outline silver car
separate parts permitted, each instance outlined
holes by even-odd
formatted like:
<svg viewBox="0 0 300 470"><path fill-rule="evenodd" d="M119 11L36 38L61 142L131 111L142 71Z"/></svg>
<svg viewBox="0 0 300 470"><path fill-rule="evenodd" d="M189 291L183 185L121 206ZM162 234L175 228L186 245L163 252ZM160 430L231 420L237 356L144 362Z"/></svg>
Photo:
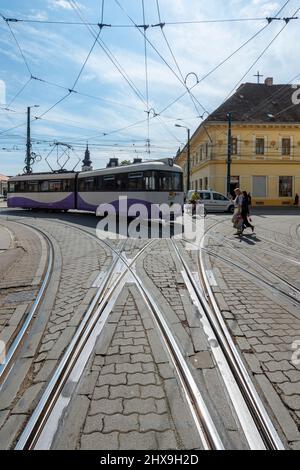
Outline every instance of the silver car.
<svg viewBox="0 0 300 470"><path fill-rule="evenodd" d="M205 210L207 212L223 212L234 213L234 206L233 201L224 195L220 193L214 191L206 190L196 190L199 196L199 202L204 204ZM196 191L192 190L187 192L186 203L189 203L193 194Z"/></svg>

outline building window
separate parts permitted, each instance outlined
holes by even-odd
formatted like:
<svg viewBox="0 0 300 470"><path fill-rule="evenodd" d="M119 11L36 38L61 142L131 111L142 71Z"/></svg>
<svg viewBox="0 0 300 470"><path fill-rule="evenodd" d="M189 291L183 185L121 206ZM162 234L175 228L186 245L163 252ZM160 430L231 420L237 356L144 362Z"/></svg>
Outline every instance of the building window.
<svg viewBox="0 0 300 470"><path fill-rule="evenodd" d="M256 138L256 155L264 155L265 153L265 142L264 138Z"/></svg>
<svg viewBox="0 0 300 470"><path fill-rule="evenodd" d="M293 191L293 177L291 176L285 176L283 177L279 177L279 197L292 197Z"/></svg>
<svg viewBox="0 0 300 470"><path fill-rule="evenodd" d="M200 161L204 160L203 159L203 147L201 144L200 149Z"/></svg>
<svg viewBox="0 0 300 470"><path fill-rule="evenodd" d="M252 193L253 197L266 198L267 196L267 177L265 176L253 176L253 184Z"/></svg>
<svg viewBox="0 0 300 470"><path fill-rule="evenodd" d="M236 138L232 138L232 140L231 151L232 155L237 155L238 153L238 139Z"/></svg>
<svg viewBox="0 0 300 470"><path fill-rule="evenodd" d="M204 179L204 190L207 190L208 188L208 179L206 176Z"/></svg>
<svg viewBox="0 0 300 470"><path fill-rule="evenodd" d="M282 156L290 156L291 154L291 139L289 138L283 138L282 141Z"/></svg>

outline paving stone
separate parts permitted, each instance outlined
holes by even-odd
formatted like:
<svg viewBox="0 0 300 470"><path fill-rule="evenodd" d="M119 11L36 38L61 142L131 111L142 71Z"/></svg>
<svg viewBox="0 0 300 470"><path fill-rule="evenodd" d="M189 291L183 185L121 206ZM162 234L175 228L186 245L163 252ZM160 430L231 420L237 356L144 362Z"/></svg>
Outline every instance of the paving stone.
<svg viewBox="0 0 300 470"><path fill-rule="evenodd" d="M107 384L106 386L98 387L97 386L94 390L93 396L93 400L96 400L104 398L108 398L109 396L109 387Z"/></svg>
<svg viewBox="0 0 300 470"><path fill-rule="evenodd" d="M10 413L10 411L8 410L3 410L1 411L0 412L0 428L2 427Z"/></svg>
<svg viewBox="0 0 300 470"><path fill-rule="evenodd" d="M176 436L174 431L169 430L169 431L160 432L156 432L156 437L158 444L158 449L161 450L176 450L180 449L180 448L176 440Z"/></svg>
<svg viewBox="0 0 300 470"><path fill-rule="evenodd" d="M0 430L0 450L9 450L12 446L26 419L26 415L14 414L16 415L10 415L4 426Z"/></svg>
<svg viewBox="0 0 300 470"><path fill-rule="evenodd" d="M134 363L138 362L145 363L153 362L153 359L151 355L149 354L139 353L141 354L137 354L133 355L132 354L131 361L127 361L125 362L130 362Z"/></svg>
<svg viewBox="0 0 300 470"><path fill-rule="evenodd" d="M126 384L127 380L126 379L126 374L122 373L124 374L112 374L100 375L98 381L97 385L99 386L106 385L119 385Z"/></svg>
<svg viewBox="0 0 300 470"><path fill-rule="evenodd" d="M251 345L249 343L245 338L241 337L237 337L236 340L236 342L241 351L248 352L250 352L252 349Z"/></svg>
<svg viewBox="0 0 300 470"><path fill-rule="evenodd" d="M290 371L286 371L284 372L286 376L291 380L289 381L296 382L300 382L300 371L292 370Z"/></svg>
<svg viewBox="0 0 300 470"><path fill-rule="evenodd" d="M103 415L101 414L91 416L87 416L83 430L84 435L85 434L91 434L97 432L101 432L103 428Z"/></svg>
<svg viewBox="0 0 300 470"><path fill-rule="evenodd" d="M290 409L299 411L300 409L300 396L294 395L295 396L290 396L282 395L282 400L287 404Z"/></svg>
<svg viewBox="0 0 300 470"><path fill-rule="evenodd" d="M26 414L30 412L32 412L38 401L39 392L41 391L45 384L41 383L37 384L33 385L27 389L15 406L12 411L13 414Z"/></svg>
<svg viewBox="0 0 300 470"><path fill-rule="evenodd" d="M157 431L165 431L170 429L171 428L171 424L169 419L168 414L162 414L150 413L148 414L139 416L140 426L140 428L141 432L152 431L150 430Z"/></svg>
<svg viewBox="0 0 300 470"><path fill-rule="evenodd" d="M130 356L129 354L123 355L121 356L117 354L117 355L106 356L105 359L105 364L113 364L111 363L117 364L126 363L130 363ZM137 360L133 362L140 362Z"/></svg>
<svg viewBox="0 0 300 470"><path fill-rule="evenodd" d="M138 385L122 385L118 386L114 386L110 387L110 393L109 397L110 399L119 398L130 398L139 397L140 395L140 390ZM143 398L143 393L142 396Z"/></svg>
<svg viewBox="0 0 300 470"><path fill-rule="evenodd" d="M262 370L259 362L254 354L251 354L245 353L244 356L250 368L250 370L254 373L258 373L256 374L262 373Z"/></svg>
<svg viewBox="0 0 300 470"><path fill-rule="evenodd" d="M81 395L89 395L93 394L99 374L98 372L94 371L86 370L86 371L83 377L80 382L80 384L78 388L78 394ZM107 395L108 397L108 392Z"/></svg>
<svg viewBox="0 0 300 470"><path fill-rule="evenodd" d="M269 361L271 362L267 362L265 365L270 372L277 371L285 371L292 370L294 369L292 365L287 361Z"/></svg>
<svg viewBox="0 0 300 470"><path fill-rule="evenodd" d="M119 450L118 433L116 432L105 434L96 432L88 435L84 434L82 435L80 443L80 449L85 450L105 450L103 451L112 450Z"/></svg>
<svg viewBox="0 0 300 470"><path fill-rule="evenodd" d="M95 350L95 354L98 355L106 355L109 347L111 343L112 338L116 330L116 325L114 324L107 324L103 332L98 339L96 345ZM104 333L105 330L105 335Z"/></svg>
<svg viewBox="0 0 300 470"><path fill-rule="evenodd" d="M257 375L256 379L260 386L263 392L265 397L271 408L274 412L277 420L286 436L288 441L292 441L300 438L300 435L296 425L285 406L283 404L280 398L267 378L263 375ZM284 401L293 399L293 397L283 397ZM298 402L300 410L300 397Z"/></svg>
<svg viewBox="0 0 300 470"><path fill-rule="evenodd" d="M124 414L128 414L135 413L144 414L154 412L154 413L157 411L156 406L155 400L153 398L143 399L134 398L129 400L124 400Z"/></svg>
<svg viewBox="0 0 300 470"><path fill-rule="evenodd" d="M148 374L142 373L136 373L134 374L128 374L127 378L128 382L128 385L138 384L143 385L151 385L151 384L155 385L156 383L156 379L154 374L152 373L146 373Z"/></svg>
<svg viewBox="0 0 300 470"><path fill-rule="evenodd" d="M122 413L123 409L122 402L122 398L117 398L119 399L106 399L92 400L89 411L89 415L91 416L101 414L99 413L110 415L120 413Z"/></svg>
<svg viewBox="0 0 300 470"><path fill-rule="evenodd" d="M286 381L287 377L281 372L275 372L271 373L266 373L267 377L269 378L270 382L277 383L282 383Z"/></svg>
<svg viewBox="0 0 300 470"><path fill-rule="evenodd" d="M132 363L125 363L121 364L116 364L116 374L125 373L131 374L134 373L141 372L143 371L142 364L140 363L130 364Z"/></svg>
<svg viewBox="0 0 300 470"><path fill-rule="evenodd" d="M300 382L296 383L284 382L286 383L283 383L279 384L279 388L282 390L285 395L300 395Z"/></svg>
<svg viewBox="0 0 300 470"><path fill-rule="evenodd" d="M125 415L119 414L115 414L111 416L104 416L104 424L103 433L111 433L112 431L123 432L137 431L139 429L138 416L137 414Z"/></svg>
<svg viewBox="0 0 300 470"><path fill-rule="evenodd" d="M158 367L160 376L164 379L167 379L174 378L174 371L168 362L163 364L159 364Z"/></svg>
<svg viewBox="0 0 300 470"><path fill-rule="evenodd" d="M147 432L143 433L135 432L129 432L125 434L120 433L119 437L120 445L120 450L157 450L157 445L154 432Z"/></svg>

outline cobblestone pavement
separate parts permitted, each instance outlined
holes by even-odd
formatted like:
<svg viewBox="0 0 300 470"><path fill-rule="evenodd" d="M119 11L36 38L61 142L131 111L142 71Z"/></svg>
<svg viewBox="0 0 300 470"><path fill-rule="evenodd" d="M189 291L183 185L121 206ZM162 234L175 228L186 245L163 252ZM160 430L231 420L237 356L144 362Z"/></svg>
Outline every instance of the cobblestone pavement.
<svg viewBox="0 0 300 470"><path fill-rule="evenodd" d="M23 320L28 312L37 294L47 262L47 246L44 240L37 232L24 228L18 224L0 221L0 339L6 343L7 350L22 325Z"/></svg>
<svg viewBox="0 0 300 470"><path fill-rule="evenodd" d="M275 424L288 446L293 449L300 449L300 363L299 359L300 331L300 310L287 301L282 299L266 288L259 287L254 280L232 266L212 256L207 256L207 268L213 270L217 283L217 287L213 288L223 315L248 368L252 373L256 384L272 416ZM286 246L290 257L298 259L298 252L299 240L292 237L293 232L292 228L295 224L293 217L285 218L283 228L280 221L271 217L263 218L263 224L259 218L254 217L256 227L255 236L248 237L253 243L240 242L239 250L252 257L254 269L256 259L276 272L280 271L282 277L293 280L294 284L299 281L300 268L287 261L282 261L279 266L277 258L264 255L257 249L257 245L261 246L260 241L260 236L282 243ZM232 240L233 230L227 222L217 226L215 231ZM224 254L224 245L217 243L215 239L209 239L209 249ZM284 248L268 242L268 249L277 252L285 252ZM235 262L239 256L237 252L231 252L231 257ZM226 250L226 257L230 257L230 251ZM256 268L259 277L259 267ZM239 261L243 260L242 256Z"/></svg>
<svg viewBox="0 0 300 470"><path fill-rule="evenodd" d="M201 444L191 416L169 360L148 310L141 300L137 287L133 284L125 287L116 303L103 332L100 336L93 355L72 399L71 404L53 441L52 448L59 449L130 450L139 449L200 449ZM205 377L203 387L215 386L214 399L223 394L215 374L214 365L208 352L203 352L198 355L198 373ZM228 432L220 422L220 432L227 435L227 441L231 447L244 447L242 440L238 435L237 426L223 398L223 419L230 428Z"/></svg>
<svg viewBox="0 0 300 470"><path fill-rule="evenodd" d="M58 449L95 449L100 450L121 449L196 449L201 447L199 440L172 366L154 325L151 315L141 299L136 286L130 284L124 288L98 340L97 344L57 431L51 448ZM110 250L100 242L72 226L56 222L55 217L27 218L26 223L41 229L50 237L55 249L55 263L51 284L52 300L46 298L42 316L35 324L16 364L16 372L9 383L1 390L0 405L0 448L11 448L35 406L39 397L81 320L96 291L92 286L100 271L106 271L112 260ZM293 359L293 343L300 340L300 312L286 299L276 296L250 278L218 259L206 256L207 268L213 271L217 284L213 289L223 315L245 362L281 436L286 445L294 449L300 448L300 366ZM201 389L226 448L246 449L247 445L223 383L197 310L191 300L181 272L182 268L168 240L155 241L138 260L135 267L144 284L161 308ZM287 259L299 260L298 248L300 244L298 222L293 216L259 216L254 217L257 235L241 241L238 249L253 260L253 266L258 261L295 284L299 281L299 266ZM229 216L217 215L206 218L207 227L217 224L211 231L220 239L210 239L210 249L234 258L240 255L224 245L224 236L234 245L239 241L233 238ZM128 240L125 253L131 260L146 242ZM92 218L84 218L92 224L87 227L80 215L68 215L65 220L93 232ZM197 271L197 252L192 251L185 255L193 271ZM270 256L262 250L276 252L286 255L286 260ZM262 237L277 241L285 246L273 245Z"/></svg>
<svg viewBox="0 0 300 470"><path fill-rule="evenodd" d="M55 254L55 263L50 285L44 303L41 307L39 315L32 328L28 339L15 366L15 371L12 377L3 387L0 400L0 446L5 449L11 446L15 438L35 406L39 396L56 365L74 334L88 306L96 293L97 288L91 286L101 271L105 271L111 263L111 255L108 249L104 248L97 240L73 228L47 220L29 219L25 222L38 228L47 234L53 243Z"/></svg>

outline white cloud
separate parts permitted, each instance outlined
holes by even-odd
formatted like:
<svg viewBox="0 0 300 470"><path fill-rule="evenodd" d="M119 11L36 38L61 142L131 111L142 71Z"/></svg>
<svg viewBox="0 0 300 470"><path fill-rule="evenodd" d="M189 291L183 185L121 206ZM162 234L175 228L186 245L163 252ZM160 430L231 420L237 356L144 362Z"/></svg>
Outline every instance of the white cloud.
<svg viewBox="0 0 300 470"><path fill-rule="evenodd" d="M0 102L1 104L5 104L6 102L6 85L4 81L2 80L0 80Z"/></svg>
<svg viewBox="0 0 300 470"><path fill-rule="evenodd" d="M49 0L48 2L50 7L55 8L60 8L68 10L72 10L72 6L70 4L67 0Z"/></svg>

